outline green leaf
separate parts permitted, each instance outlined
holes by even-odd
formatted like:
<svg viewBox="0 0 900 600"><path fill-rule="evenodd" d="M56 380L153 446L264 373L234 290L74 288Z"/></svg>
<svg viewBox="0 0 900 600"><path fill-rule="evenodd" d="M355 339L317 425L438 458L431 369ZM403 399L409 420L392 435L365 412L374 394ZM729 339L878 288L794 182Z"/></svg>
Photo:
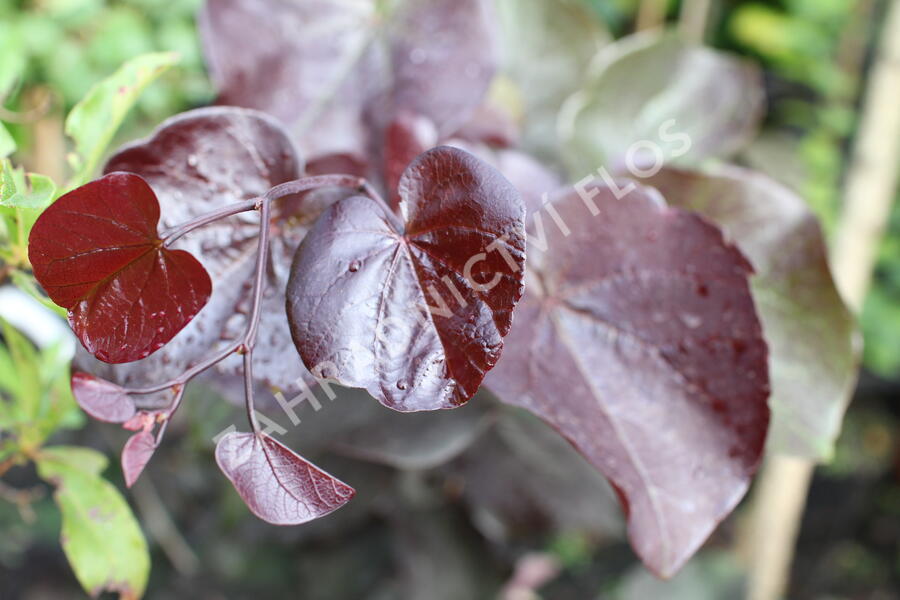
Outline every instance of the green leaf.
<svg viewBox="0 0 900 600"><path fill-rule="evenodd" d="M17 388L14 394L16 400L13 406L13 411L19 422L29 422L36 418L41 395L41 388L38 368L39 360L37 351L28 339L4 320L0 318L0 323L6 348L18 376Z"/></svg>
<svg viewBox="0 0 900 600"><path fill-rule="evenodd" d="M99 475L107 464L106 458L98 452L85 448L57 446L43 449L36 459L39 476L56 486L54 497L62 515L61 542L66 555L82 587L92 596L104 591L120 592L122 598L140 598L145 590L150 568L150 559L145 538L127 503L115 487Z"/></svg>
<svg viewBox="0 0 900 600"><path fill-rule="evenodd" d="M16 144L11 135L2 123L0 123L0 158L4 158L13 153L16 149Z"/></svg>
<svg viewBox="0 0 900 600"><path fill-rule="evenodd" d="M803 200L787 188L762 174L736 167L719 167L706 173L667 169L641 181L657 188L671 205L697 212L720 226L752 263L756 273L750 284L770 351L771 405L772 415L766 451L824 461L831 458L846 408L855 385L859 363L860 337L855 320L838 294L827 261L827 248L818 222Z"/></svg>
<svg viewBox="0 0 900 600"><path fill-rule="evenodd" d="M6 206L8 200L14 197L17 193L18 186L16 182L16 174L9 160L3 159L0 163L0 206Z"/></svg>
<svg viewBox="0 0 900 600"><path fill-rule="evenodd" d="M83 423L85 417L72 396L70 384L70 358L63 344L53 345L39 352L27 338L4 320L0 319L4 343L0 347L0 390L6 398L0 405L0 428L5 429L24 451L35 452L60 427L76 427Z"/></svg>
<svg viewBox="0 0 900 600"><path fill-rule="evenodd" d="M23 51L21 38L8 22L0 26L0 103L8 97L21 77L25 67L25 55Z"/></svg>
<svg viewBox="0 0 900 600"><path fill-rule="evenodd" d="M72 110L66 120L65 131L75 142L76 154L74 167L76 171L71 186L81 185L90 179L118 128L145 88L178 60L178 54L170 52L143 54L125 63L112 75L94 86L88 93Z"/></svg>
<svg viewBox="0 0 900 600"><path fill-rule="evenodd" d="M621 172L629 163L644 168L660 160L668 164L695 165L708 158L728 156L738 150L755 136L763 113L764 91L761 72L755 65L727 54L685 43L676 36L645 32L626 37L602 49L592 62L585 86L566 101L560 114L558 129L567 162L579 178L592 173L602 166L611 172Z"/></svg>
<svg viewBox="0 0 900 600"><path fill-rule="evenodd" d="M56 193L56 185L49 177L33 173L24 174L22 170L14 170L9 161L5 160L2 165L2 174L0 174L0 206L40 210L46 208L53 200Z"/></svg>

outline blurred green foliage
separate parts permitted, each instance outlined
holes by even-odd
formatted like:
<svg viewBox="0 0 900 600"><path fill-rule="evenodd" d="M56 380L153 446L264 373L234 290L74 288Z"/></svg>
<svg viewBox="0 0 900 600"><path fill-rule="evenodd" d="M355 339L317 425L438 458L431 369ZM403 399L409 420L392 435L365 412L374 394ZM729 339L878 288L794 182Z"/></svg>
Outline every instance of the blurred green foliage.
<svg viewBox="0 0 900 600"><path fill-rule="evenodd" d="M875 30L882 3L871 0L781 0L777 2L738 3L725 17L717 42L759 58L773 79L770 83L769 129L790 132L788 153L796 155L801 174L771 173L797 188L820 218L828 235L832 234L839 219L844 176L850 163L848 156L857 124L857 117L865 67L874 50ZM883 241L874 280L861 317L864 340L864 363L867 368L885 377L896 378L900 375L900 274L900 208L895 208L888 232Z"/></svg>
<svg viewBox="0 0 900 600"><path fill-rule="evenodd" d="M144 123L142 130L177 112L208 102L213 94L205 74L194 19L202 0L132 0L125 2L110 0L0 0L0 63L9 61L22 62L24 76L18 80L12 94L3 94L4 67L0 64L0 95L7 95L6 110L25 112L30 108L26 92L36 86L49 86L61 112L66 113L99 81L114 71L124 62L139 55L157 51L174 51L180 55L180 68L167 73L165 85L157 86L142 95L130 124ZM22 147L28 148L28 127L16 125L10 127ZM136 133L132 130L123 132L131 138Z"/></svg>

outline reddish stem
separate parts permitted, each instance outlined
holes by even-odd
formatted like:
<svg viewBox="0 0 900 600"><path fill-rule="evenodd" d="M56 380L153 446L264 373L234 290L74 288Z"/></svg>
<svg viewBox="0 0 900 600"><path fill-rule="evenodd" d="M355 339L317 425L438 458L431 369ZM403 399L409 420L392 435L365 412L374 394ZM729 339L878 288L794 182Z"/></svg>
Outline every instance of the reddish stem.
<svg viewBox="0 0 900 600"><path fill-rule="evenodd" d="M174 379L152 387L127 389L127 393L134 395L144 395L175 388L176 395L167 412L167 417L161 426L156 438L158 444L168 422L181 404L185 385L196 376L236 352L243 352L246 409L253 432L259 433L260 429L255 415L252 378L252 352L255 345L265 284L265 270L268 259L270 231L269 223L272 201L287 196L324 187L348 187L368 196L380 204L391 217L396 217L378 193L364 178L348 175L321 175L306 177L274 186L261 197L243 201L207 213L169 230L161 237L167 247L184 235L198 228L224 218L251 210L260 210L260 228L257 259L252 296L252 307L245 333L227 347L187 370Z"/></svg>

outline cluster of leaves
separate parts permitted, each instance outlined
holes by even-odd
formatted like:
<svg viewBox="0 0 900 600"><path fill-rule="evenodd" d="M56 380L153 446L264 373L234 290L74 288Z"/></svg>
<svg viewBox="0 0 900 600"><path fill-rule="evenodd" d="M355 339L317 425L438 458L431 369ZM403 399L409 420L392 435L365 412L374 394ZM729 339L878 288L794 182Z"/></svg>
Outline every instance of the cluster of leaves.
<svg viewBox="0 0 900 600"><path fill-rule="evenodd" d="M632 546L652 571L667 576L678 570L743 496L763 454L767 433L770 450L825 459L831 450L855 374L855 328L830 279L820 228L800 198L762 174L710 162L731 156L752 138L762 111L761 77L753 65L658 34L626 38L597 51L604 34L575 4L553 15L566 25L553 30L589 40L577 53L563 43L532 47L520 33L554 10L556 3L459 0L384 3L211 0L200 17L207 60L223 106L187 112L163 123L152 136L121 149L107 161L104 177L70 191L43 212L31 231L29 253L35 275L52 300L65 308L86 352L72 381L76 399L92 415L136 431L123 450L123 469L132 483L153 455L192 378L210 367L243 375L251 433L229 432L217 440L216 461L252 511L268 522L294 525L325 515L348 502L354 490L280 444L260 425L253 392L264 385L305 398L313 381L363 388L388 408L404 412L459 407L473 397L482 381L506 403L526 408L558 430L614 487L626 510ZM526 66L530 51L559 61L552 82L537 80ZM495 86L497 71L521 100L512 111Z"/></svg>

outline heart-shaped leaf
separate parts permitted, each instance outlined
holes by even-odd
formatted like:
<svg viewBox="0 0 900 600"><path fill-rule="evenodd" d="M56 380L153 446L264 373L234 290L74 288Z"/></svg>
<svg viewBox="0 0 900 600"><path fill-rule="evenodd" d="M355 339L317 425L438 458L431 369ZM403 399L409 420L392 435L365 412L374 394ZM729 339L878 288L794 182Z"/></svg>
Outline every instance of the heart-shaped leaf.
<svg viewBox="0 0 900 600"><path fill-rule="evenodd" d="M749 258L756 271L752 288L770 350L772 424L766 450L821 460L830 458L856 380L860 345L855 320L840 298L828 266L826 244L817 220L800 197L767 176L736 167L720 167L707 173L665 169L644 181L660 190L670 204L696 211L718 224Z"/></svg>
<svg viewBox="0 0 900 600"><path fill-rule="evenodd" d="M151 136L120 149L109 160L105 169L135 172L146 179L157 194L162 212L161 223L169 228L224 206L261 195L274 186L300 177L303 164L280 123L258 111L229 107L214 107L189 111L165 121ZM258 242L258 215L253 212L236 215L207 225L178 240L173 247L189 251L200 260L214 281L213 293L206 308L162 350L139 362L102 369L78 357L81 367L127 387L145 387L179 375L185 368L243 333ZM289 394L298 378L309 377L299 358L287 363L284 358L295 353L283 311L287 275L294 253L308 226L324 207L290 197L273 205L272 248L263 313L264 323L254 357L254 377ZM217 365L220 372L233 373L242 372L240 356ZM143 397L148 400L168 400L161 398Z"/></svg>
<svg viewBox="0 0 900 600"><path fill-rule="evenodd" d="M141 177L128 173L111 173L64 195L44 211L33 227L29 240L29 256L36 278L54 302L68 310L70 323L86 350L104 362L121 363L141 359L160 348L185 327L207 302L212 290L211 279L203 267L189 252L165 248L157 232L160 210L154 191Z"/></svg>
<svg viewBox="0 0 900 600"><path fill-rule="evenodd" d="M289 280L287 310L293 338L300 356L313 373L337 379L341 384L364 388L385 405L401 412L457 407L473 396L487 371L496 363L512 318L512 310L522 293L524 257L524 207L514 188L496 170L465 151L443 146L424 153L411 164L401 178L399 208L404 222L380 203L359 195L339 201L323 213L298 250Z"/></svg>
<svg viewBox="0 0 900 600"><path fill-rule="evenodd" d="M326 515L347 503L355 493L352 488L316 467L268 435L262 434L232 432L221 438L216 447L216 459L220 468L231 481L240 496L255 515L268 522L278 525L292 525L304 523Z"/></svg>
<svg viewBox="0 0 900 600"><path fill-rule="evenodd" d="M724 242L720 231L699 217L664 206L658 194L640 186L623 195L597 182L585 187L584 198L572 190L556 195L552 205L559 220L548 220L544 211L534 216L535 238L529 237L529 278L503 358L485 383L505 401L529 409L559 430L617 488L628 518L630 539L638 555L655 572L666 577L678 570L743 496L761 458L769 418L767 353L748 284L751 267L738 250Z"/></svg>
<svg viewBox="0 0 900 600"><path fill-rule="evenodd" d="M122 450L121 463L126 484L129 488L134 484L153 455L156 449L156 440L153 434L149 431L143 430L131 436L125 444Z"/></svg>
<svg viewBox="0 0 900 600"><path fill-rule="evenodd" d="M72 392L79 406L92 417L99 420L112 423L124 423L133 417L137 411L133 401L123 388L113 383L83 372L74 372L71 378L71 384Z"/></svg>

